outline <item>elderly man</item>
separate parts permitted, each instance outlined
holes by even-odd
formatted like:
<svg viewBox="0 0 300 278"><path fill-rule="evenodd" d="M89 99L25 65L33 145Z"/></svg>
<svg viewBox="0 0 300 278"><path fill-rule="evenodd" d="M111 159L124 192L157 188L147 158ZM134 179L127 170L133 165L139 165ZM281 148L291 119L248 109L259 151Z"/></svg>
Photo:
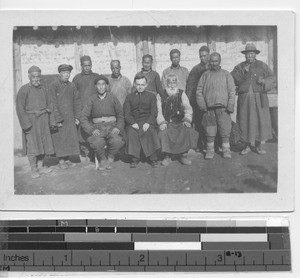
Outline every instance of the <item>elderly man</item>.
<svg viewBox="0 0 300 278"><path fill-rule="evenodd" d="M18 92L16 100L16 109L22 131L23 143L23 154L27 155L30 165L32 174L30 175L34 179L39 178L41 174L52 172L52 169L45 167L38 167L38 164L42 164L40 159L44 158L45 154L49 155L54 153L50 130L50 126L55 126L55 120L51 112L52 110L51 98L45 87L41 85L41 69L36 66L31 66L28 71L28 77L30 81L28 84L22 86Z"/></svg>
<svg viewBox="0 0 300 278"><path fill-rule="evenodd" d="M73 68L71 65L62 64L58 67L59 79L50 85L51 94L53 99L54 115L57 125L57 129L52 131L52 137L55 153L59 160L59 167L62 169L66 169L70 166L74 166L76 164L71 163L69 159L72 156L79 155L80 151L79 150L78 138L76 125L79 125L79 119L81 111L81 103L79 94L74 83L69 82L70 74Z"/></svg>
<svg viewBox="0 0 300 278"><path fill-rule="evenodd" d="M79 93L80 99L81 99L82 107L84 107L88 100L90 96L95 95L97 95L97 90L94 85L94 82L97 77L99 77L99 74L92 72L92 61L90 57L90 56L85 55L80 58L80 59L82 71L74 77L72 81L75 85ZM88 159L89 149L89 145L86 141L88 134L86 134L80 126L78 130L78 134L79 138L81 152L86 155L86 159Z"/></svg>
<svg viewBox="0 0 300 278"><path fill-rule="evenodd" d="M159 75L156 71L152 70L153 59L152 55L147 54L142 57L142 64L143 68L141 70L137 75L138 76L143 75L146 77L147 81L147 85L146 89L147 91L152 93L155 95L159 94L161 95L163 91L162 85L161 82Z"/></svg>
<svg viewBox="0 0 300 278"><path fill-rule="evenodd" d="M121 71L121 65L119 60L112 60L110 64L112 73L112 75L108 78L109 82L110 91L117 97L121 104L122 105L123 105L127 95L131 93L132 89L132 87L131 83L127 77L122 75L120 71Z"/></svg>
<svg viewBox="0 0 300 278"><path fill-rule="evenodd" d="M140 155L142 151L150 160L152 166L157 168L157 154L156 152L160 147L159 139L157 134L156 125L157 110L156 97L153 93L145 90L147 86L147 78L142 74L134 76L134 84L136 91L127 96L124 105L125 120L127 125L126 130L128 142L127 143L127 153L132 156L131 168L136 168L140 160Z"/></svg>
<svg viewBox="0 0 300 278"><path fill-rule="evenodd" d="M173 73L174 74L178 77L178 88L183 91L187 90L186 89L186 84L188 77L189 73L188 69L180 65L180 58L181 54L179 50L177 49L172 49L170 52L170 59L172 63L171 66L165 69L162 74L162 85L164 89L167 87L167 82L166 78L169 74Z"/></svg>
<svg viewBox="0 0 300 278"><path fill-rule="evenodd" d="M165 157L162 162L162 166L168 166L171 161L171 155L175 155L180 154L180 162L185 165L191 165L191 161L187 158L187 152L191 149L197 147L198 134L191 126L193 110L184 91L178 88L178 77L174 74L169 74L166 78L166 88L162 96L157 95L157 103L158 113L157 122L160 129L160 134L162 151Z"/></svg>
<svg viewBox="0 0 300 278"><path fill-rule="evenodd" d="M198 84L196 94L196 99L200 109L204 113L202 123L206 134L207 148L205 159L212 159L214 155L214 145L215 137L218 132L222 140L222 150L224 158L231 158L229 140L231 129L231 118L230 114L234 112L235 96L235 88L234 81L229 72L220 68L221 58L221 54L215 52L210 55L210 69L203 73Z"/></svg>
<svg viewBox="0 0 300 278"><path fill-rule="evenodd" d="M209 52L210 52L208 47L204 45L199 50L200 63L192 68L187 80L186 93L190 101L191 105L193 109L193 123L195 130L199 133L199 137L196 151L198 152L203 150L205 145L205 132L201 124L203 115L204 114L200 111L196 101L196 94L197 86L201 77L203 73L209 69Z"/></svg>
<svg viewBox="0 0 300 278"><path fill-rule="evenodd" d="M95 79L95 86L97 89L97 94L90 97L81 114L81 119L82 127L89 136L87 140L90 144L100 162L98 170L111 169L115 156L125 143L121 135L123 133L124 125L124 119L122 107L117 97L108 90L109 81L105 76L101 75ZM105 146L107 149L107 159L106 157L106 153Z"/></svg>
<svg viewBox="0 0 300 278"><path fill-rule="evenodd" d="M267 92L276 87L276 79L274 74L266 64L256 59L256 54L260 53L254 44L251 43L246 45L245 50L241 52L245 55L246 61L243 62L237 65L231 73L235 81L237 88L238 97L237 114L237 121L240 129L240 133L241 140L247 145L241 152L242 155L248 154L251 150L261 155L267 152L261 148L261 143L272 138L272 132L268 99Z"/></svg>

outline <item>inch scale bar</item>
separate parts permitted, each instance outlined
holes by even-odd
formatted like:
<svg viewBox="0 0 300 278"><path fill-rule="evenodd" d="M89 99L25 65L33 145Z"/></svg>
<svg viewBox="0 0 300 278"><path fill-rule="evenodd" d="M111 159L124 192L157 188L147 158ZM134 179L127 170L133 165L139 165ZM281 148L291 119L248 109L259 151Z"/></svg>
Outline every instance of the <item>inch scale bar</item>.
<svg viewBox="0 0 300 278"><path fill-rule="evenodd" d="M132 271L137 272L158 271L196 271L291 271L289 229L287 225L280 226L281 220L270 223L267 221L253 222L228 221L165 221L113 220L72 220L12 221L0 222L0 271Z"/></svg>
<svg viewBox="0 0 300 278"><path fill-rule="evenodd" d="M198 251L189 250L181 251L151 251L147 250L133 251L97 251L93 250L75 251L54 251L42 250L40 251L0 251L1 264L1 270L12 271L106 271L110 270L121 271L130 269L133 271L252 271L287 271L291 270L290 258L290 254L289 250L280 250L272 251L268 250L250 251L246 250L238 251L234 250Z"/></svg>

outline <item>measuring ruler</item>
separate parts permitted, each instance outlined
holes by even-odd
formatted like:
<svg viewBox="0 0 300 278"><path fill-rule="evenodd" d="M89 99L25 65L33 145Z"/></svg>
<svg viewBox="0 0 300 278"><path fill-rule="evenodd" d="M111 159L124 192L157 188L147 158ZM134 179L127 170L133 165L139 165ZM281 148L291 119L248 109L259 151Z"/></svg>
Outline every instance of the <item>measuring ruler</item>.
<svg viewBox="0 0 300 278"><path fill-rule="evenodd" d="M124 271L141 272L182 271L186 272L239 271L290 271L291 267L289 229L287 221L282 219L264 220L236 220L232 221L210 220L197 221L183 220L104 220L28 220L0 221L0 271Z"/></svg>

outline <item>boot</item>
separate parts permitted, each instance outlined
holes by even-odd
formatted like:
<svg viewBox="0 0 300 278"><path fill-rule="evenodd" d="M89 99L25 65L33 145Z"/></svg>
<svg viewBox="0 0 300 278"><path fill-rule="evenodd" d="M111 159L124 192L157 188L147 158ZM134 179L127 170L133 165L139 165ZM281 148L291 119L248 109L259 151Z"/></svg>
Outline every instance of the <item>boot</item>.
<svg viewBox="0 0 300 278"><path fill-rule="evenodd" d="M99 164L98 170L101 170L99 171L105 170L107 166L107 162L106 159L102 159Z"/></svg>
<svg viewBox="0 0 300 278"><path fill-rule="evenodd" d="M40 174L46 174L52 172L52 169L46 166L43 166L43 162L44 161L40 160L38 162L38 169Z"/></svg>
<svg viewBox="0 0 300 278"><path fill-rule="evenodd" d="M207 149L205 157L206 161L207 160L213 159L214 155L214 142L208 142L207 145Z"/></svg>
<svg viewBox="0 0 300 278"><path fill-rule="evenodd" d="M229 143L222 143L222 146L223 158L231 158L230 150L230 146Z"/></svg>
<svg viewBox="0 0 300 278"><path fill-rule="evenodd" d="M193 163L188 159L187 154L188 153L183 153L185 154L182 154L180 158L180 162L184 165L190 165Z"/></svg>
<svg viewBox="0 0 300 278"><path fill-rule="evenodd" d="M40 176L39 172L37 168L31 170L31 175L32 179L36 179L41 177Z"/></svg>
<svg viewBox="0 0 300 278"><path fill-rule="evenodd" d="M114 162L114 156L110 155L109 154L107 161L106 168L107 170L111 170L112 168L111 164Z"/></svg>
<svg viewBox="0 0 300 278"><path fill-rule="evenodd" d="M171 159L167 154L163 160L162 159L161 165L166 167L171 163Z"/></svg>

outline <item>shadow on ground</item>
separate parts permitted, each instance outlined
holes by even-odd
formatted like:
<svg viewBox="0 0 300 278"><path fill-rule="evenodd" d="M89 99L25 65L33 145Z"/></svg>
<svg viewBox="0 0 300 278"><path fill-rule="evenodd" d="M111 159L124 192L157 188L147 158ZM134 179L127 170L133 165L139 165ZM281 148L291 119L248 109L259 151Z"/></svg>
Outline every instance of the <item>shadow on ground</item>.
<svg viewBox="0 0 300 278"><path fill-rule="evenodd" d="M184 166L175 160L167 167L152 168L147 162L140 163L137 168L131 169L127 160L119 158L114 162L112 170L106 170L102 171L96 170L93 162L79 162L78 158L72 158L72 162L77 162L75 167L64 170L59 169L57 158L47 158L46 163L54 170L50 173L42 176L35 180L31 179L27 158L19 155L15 155L15 194L47 195L50 194L168 194L213 193L261 193L265 192L269 193L277 191L277 143L267 143L263 146L267 151L266 155L261 156L252 152L245 156L241 156L238 152L232 152L232 159L223 159L220 153L216 153L214 158L210 161L204 160L203 154L190 151L188 155L192 161L192 166Z"/></svg>

